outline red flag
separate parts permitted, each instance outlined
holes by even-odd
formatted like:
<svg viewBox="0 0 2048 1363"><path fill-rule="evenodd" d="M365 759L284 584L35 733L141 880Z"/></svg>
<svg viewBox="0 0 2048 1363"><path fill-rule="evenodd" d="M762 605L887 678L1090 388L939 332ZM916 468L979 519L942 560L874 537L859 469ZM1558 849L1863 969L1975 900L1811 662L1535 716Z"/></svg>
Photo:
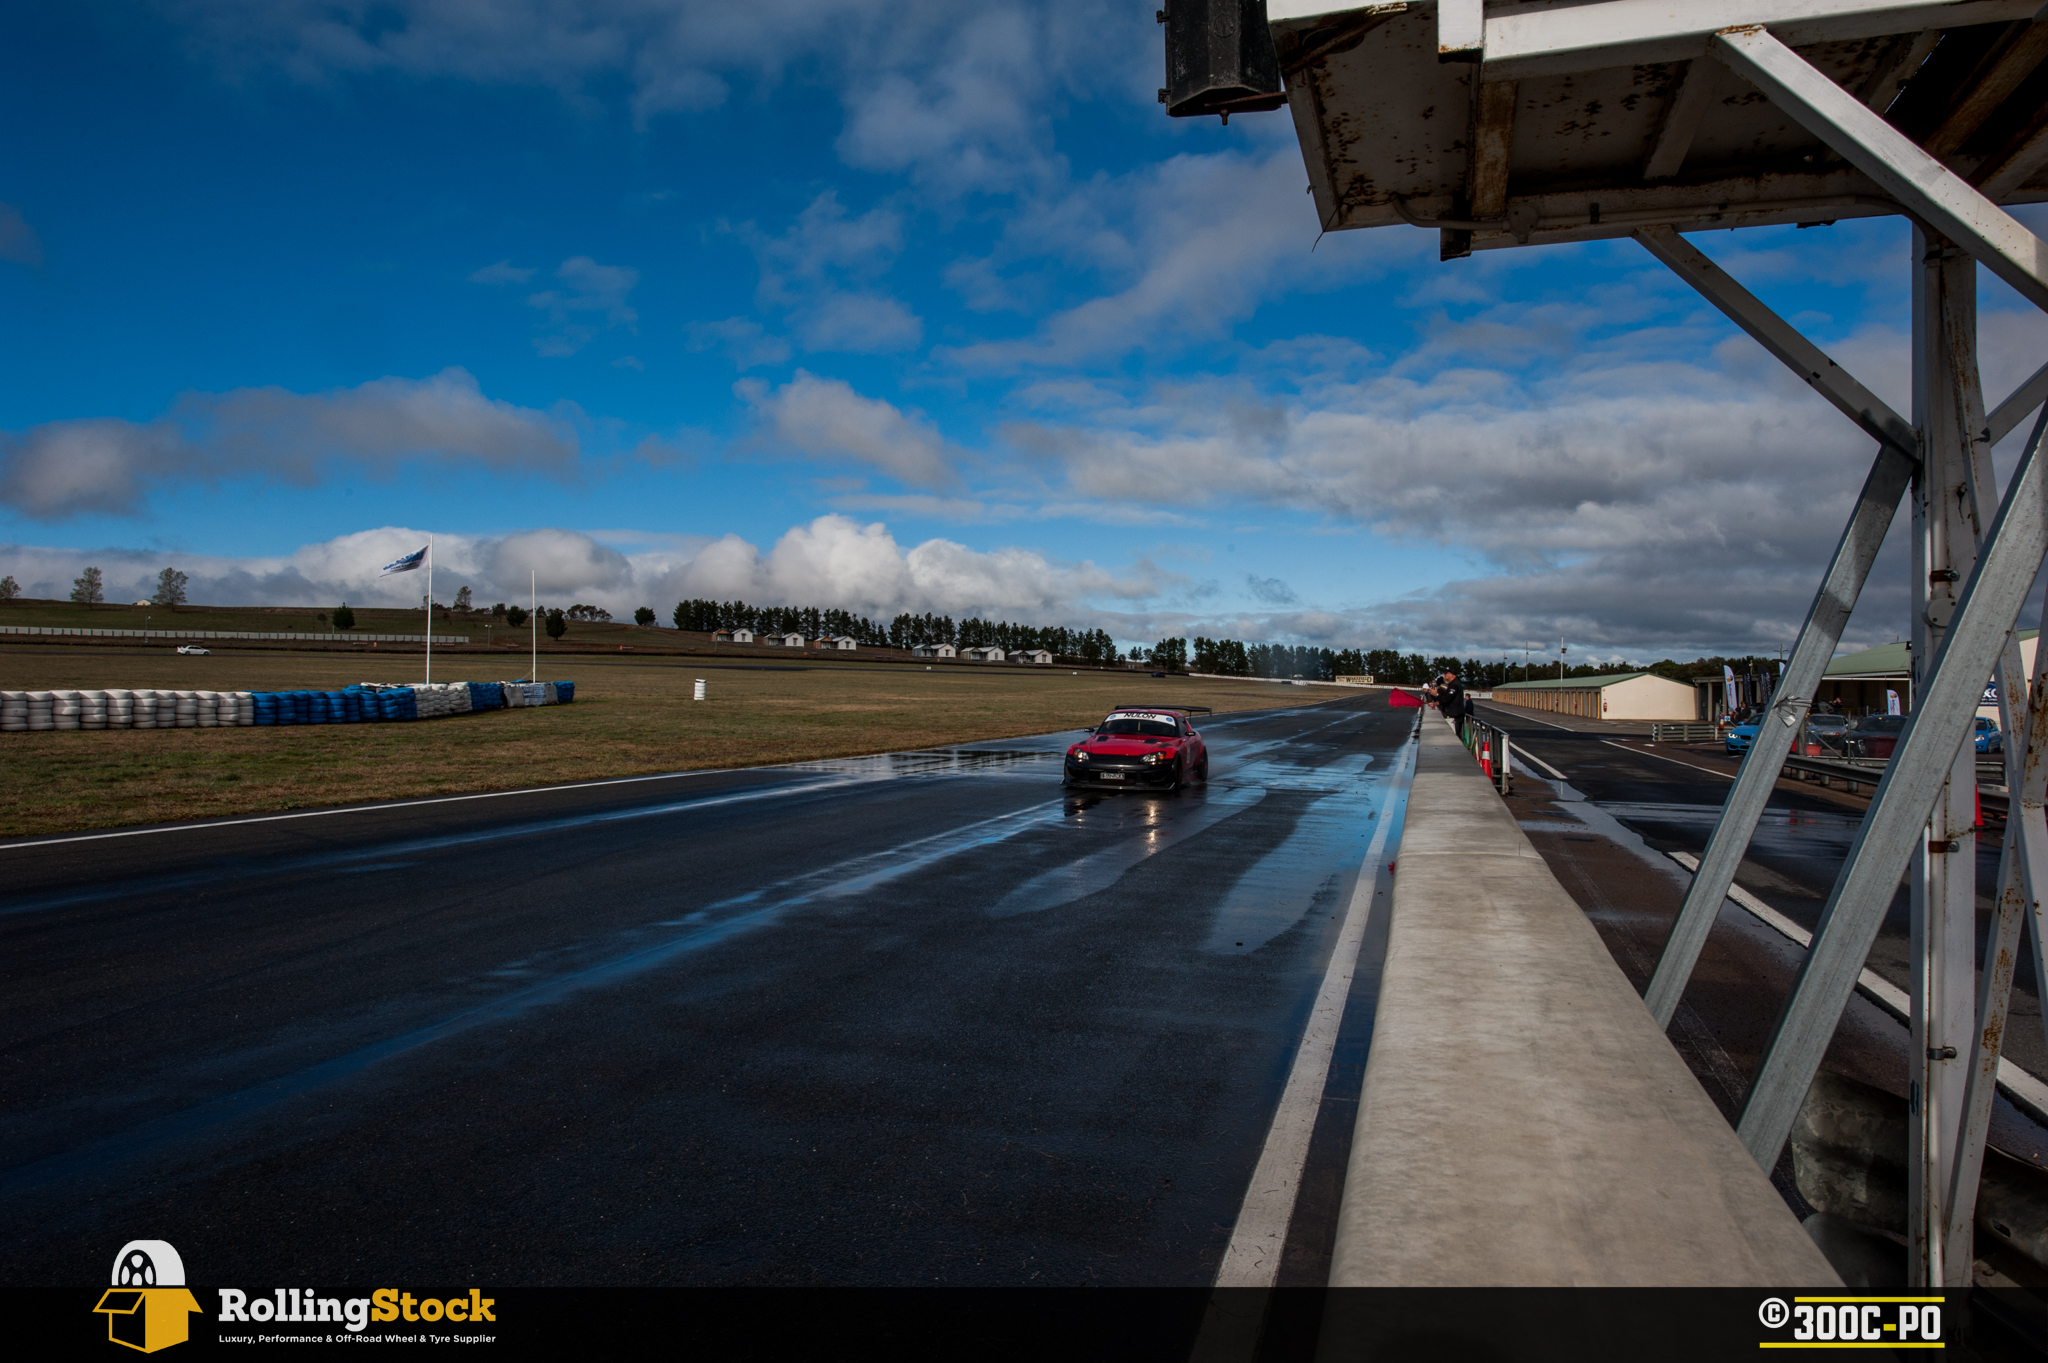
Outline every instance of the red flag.
<svg viewBox="0 0 2048 1363"><path fill-rule="evenodd" d="M1397 688L1390 691L1389 702L1390 706L1396 708L1424 708L1425 702L1419 697L1405 692Z"/></svg>

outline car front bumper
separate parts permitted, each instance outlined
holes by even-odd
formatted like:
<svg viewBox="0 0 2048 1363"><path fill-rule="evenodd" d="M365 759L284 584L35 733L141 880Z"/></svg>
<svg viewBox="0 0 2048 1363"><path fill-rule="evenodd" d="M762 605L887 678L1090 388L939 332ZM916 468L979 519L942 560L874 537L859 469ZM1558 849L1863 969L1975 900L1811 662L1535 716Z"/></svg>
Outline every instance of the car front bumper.
<svg viewBox="0 0 2048 1363"><path fill-rule="evenodd" d="M1150 766L1138 765L1119 766L1095 762L1082 764L1069 761L1064 765L1065 779L1069 784L1095 786L1106 788L1153 788L1172 785L1177 778L1174 763L1163 763Z"/></svg>

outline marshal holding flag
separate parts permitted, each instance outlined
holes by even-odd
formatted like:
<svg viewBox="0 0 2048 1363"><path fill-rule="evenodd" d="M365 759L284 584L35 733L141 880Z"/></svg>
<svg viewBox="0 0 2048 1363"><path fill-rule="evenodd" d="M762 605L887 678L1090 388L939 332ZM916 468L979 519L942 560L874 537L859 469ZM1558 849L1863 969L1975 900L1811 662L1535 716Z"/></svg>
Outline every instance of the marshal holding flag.
<svg viewBox="0 0 2048 1363"><path fill-rule="evenodd" d="M431 684L432 602L432 563L431 558L432 538L430 535L429 544L413 554L402 557L384 566L379 577L417 570L425 566L427 574L425 643L426 641L426 682Z"/></svg>

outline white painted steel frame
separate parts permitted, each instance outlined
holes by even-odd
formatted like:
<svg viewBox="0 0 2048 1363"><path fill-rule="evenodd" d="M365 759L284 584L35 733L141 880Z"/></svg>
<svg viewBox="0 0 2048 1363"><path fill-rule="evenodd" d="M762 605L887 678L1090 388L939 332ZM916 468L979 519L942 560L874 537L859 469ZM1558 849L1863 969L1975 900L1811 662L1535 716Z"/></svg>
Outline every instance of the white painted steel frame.
<svg viewBox="0 0 2048 1363"><path fill-rule="evenodd" d="M1796 735L1803 731L1803 717L1837 645L1915 468L1917 439L1912 426L1679 235L1666 227L1636 233L1644 246L1880 443L1880 448L1787 664L1772 710L1781 722L1761 725L1725 804L1644 998L1658 1024L1668 1027Z"/></svg>
<svg viewBox="0 0 2048 1363"><path fill-rule="evenodd" d="M1812 949L1806 956L1745 1101L1737 1132L1763 1168L1775 1165L1901 876L1905 871L1968 732L1982 691L2048 549L2048 462L2039 458L2045 423L2038 421L1944 640L1821 916Z"/></svg>

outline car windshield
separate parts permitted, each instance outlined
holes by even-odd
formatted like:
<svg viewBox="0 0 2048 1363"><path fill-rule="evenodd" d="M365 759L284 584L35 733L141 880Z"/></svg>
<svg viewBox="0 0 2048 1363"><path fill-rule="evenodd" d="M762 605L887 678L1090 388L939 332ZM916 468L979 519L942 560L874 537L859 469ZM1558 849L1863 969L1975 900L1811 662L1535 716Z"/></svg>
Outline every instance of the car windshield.
<svg viewBox="0 0 2048 1363"><path fill-rule="evenodd" d="M1863 732L1895 733L1902 731L1905 724L1905 716L1881 715L1871 715L1857 722L1856 729Z"/></svg>
<svg viewBox="0 0 2048 1363"><path fill-rule="evenodd" d="M1809 722L1813 727L1838 729L1847 727L1847 721L1841 716L1824 715L1812 717Z"/></svg>
<svg viewBox="0 0 2048 1363"><path fill-rule="evenodd" d="M1112 716L1104 721L1098 732L1107 735L1114 735L1158 737L1177 737L1179 731L1175 723L1154 718L1139 718L1131 716Z"/></svg>

